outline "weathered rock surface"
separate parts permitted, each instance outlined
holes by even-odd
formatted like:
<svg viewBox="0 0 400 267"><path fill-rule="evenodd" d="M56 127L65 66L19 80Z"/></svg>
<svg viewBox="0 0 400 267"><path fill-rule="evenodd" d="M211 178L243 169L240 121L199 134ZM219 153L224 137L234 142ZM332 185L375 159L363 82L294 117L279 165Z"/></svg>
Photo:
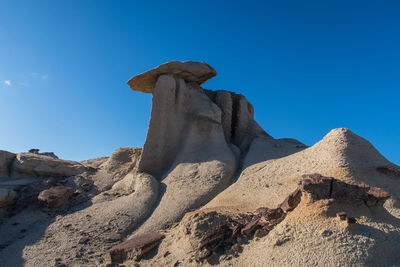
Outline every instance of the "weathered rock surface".
<svg viewBox="0 0 400 267"><path fill-rule="evenodd" d="M16 158L13 162L12 167L12 177L44 177L53 176L64 177L76 175L85 171L86 167L79 163L74 161L62 160L47 156L37 154L33 153L18 153Z"/></svg>
<svg viewBox="0 0 400 267"><path fill-rule="evenodd" d="M8 189L4 188L0 188L0 208L6 207L9 204L15 199L17 195L15 191Z"/></svg>
<svg viewBox="0 0 400 267"><path fill-rule="evenodd" d="M178 77L183 79L187 82L195 82L201 84L213 77L217 74L215 70L210 66L203 62L188 61L180 62L176 61L172 61L163 64L153 69L143 73L135 76L127 82L131 89L135 91L140 91L146 93L153 93L154 88L157 81L160 76L164 74L172 74Z"/></svg>
<svg viewBox="0 0 400 267"><path fill-rule="evenodd" d="M89 178L91 179L99 192L102 192L111 188L114 184L122 179L129 173L137 168L142 151L142 148L118 148L110 157L93 160L86 162L82 163L96 170Z"/></svg>
<svg viewBox="0 0 400 267"><path fill-rule="evenodd" d="M145 235L135 237L115 246L106 252L105 259L106 264L121 263L128 261L133 261L140 260L145 254L149 252L159 244L165 236L157 232L153 232Z"/></svg>
<svg viewBox="0 0 400 267"><path fill-rule="evenodd" d="M8 178L11 172L11 165L16 156L15 154L7 151L0 150L0 178Z"/></svg>
<svg viewBox="0 0 400 267"><path fill-rule="evenodd" d="M379 187L393 195L389 187L400 189L400 185L395 184L394 180L378 179L380 173L375 169L379 166L386 166L391 165L368 141L356 135L346 128L339 128L331 131L319 142L308 148L297 148L290 143L291 148L283 146L268 150L262 155L260 149L254 145L269 142L264 138L263 142L259 142L259 138L255 139L244 160L243 170L236 182L207 204L207 208L226 206L248 209L253 209L260 206L274 207L283 201L283 198L295 190L302 175L309 173L319 173L325 176L334 176L355 184L366 184L373 187ZM281 157L280 148L292 154ZM263 161L266 154L268 159ZM257 157L262 158L259 163ZM271 193L276 197L270 197Z"/></svg>
<svg viewBox="0 0 400 267"><path fill-rule="evenodd" d="M70 197L74 194L74 190L72 188L63 186L55 186L41 192L38 196L38 200L42 201L43 202L50 208L59 208L66 205L67 204Z"/></svg>
<svg viewBox="0 0 400 267"><path fill-rule="evenodd" d="M272 139L258 124L254 119L254 109L251 103L248 102L246 98L242 95L226 91L220 91L204 90L209 97L221 110L221 120L225 137L227 142L236 145L242 152L246 152L252 141L258 137L262 137Z"/></svg>
<svg viewBox="0 0 400 267"><path fill-rule="evenodd" d="M381 167L377 167L377 170L382 173L385 174L400 177L400 167L396 166L379 166Z"/></svg>
<svg viewBox="0 0 400 267"><path fill-rule="evenodd" d="M55 155L54 152L38 152L41 150L37 149L31 149L27 152L36 154L41 155L48 156L53 158L58 159L58 156Z"/></svg>
<svg viewBox="0 0 400 267"><path fill-rule="evenodd" d="M237 167L237 159L225 139L221 119L221 111L217 105L213 103L202 88L197 83L186 83L182 78L177 78L172 75L161 75L158 80L153 95L153 103L149 127L139 166L139 171L151 174L162 182L164 190L159 203L150 217L139 229L137 233L145 233L159 230L181 219L187 211L197 208L206 203L229 185Z"/></svg>
<svg viewBox="0 0 400 267"><path fill-rule="evenodd" d="M311 196L312 200L329 199L333 199L341 201L350 202L363 201L366 205L370 207L378 205L382 205L390 196L388 192L376 187L353 185L340 181L332 177L325 177L319 174L311 174L309 175L303 175L303 179L299 183L302 190L308 192Z"/></svg>

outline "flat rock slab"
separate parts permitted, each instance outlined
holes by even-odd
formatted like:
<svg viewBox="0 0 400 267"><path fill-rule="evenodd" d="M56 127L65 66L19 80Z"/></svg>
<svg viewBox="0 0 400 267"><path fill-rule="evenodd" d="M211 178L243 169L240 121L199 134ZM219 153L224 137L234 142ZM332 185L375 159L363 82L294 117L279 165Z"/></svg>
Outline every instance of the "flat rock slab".
<svg viewBox="0 0 400 267"><path fill-rule="evenodd" d="M140 91L146 93L152 93L155 86L157 80L160 75L165 74L173 74L182 78L188 82L196 82L201 84L213 77L217 74L215 70L210 66L204 62L186 61L182 62L176 61L172 61L163 64L153 69L143 73L135 76L127 82L131 89L135 91Z"/></svg>
<svg viewBox="0 0 400 267"><path fill-rule="evenodd" d="M47 156L31 153L18 153L16 158L13 162L12 167L12 175L16 177L45 177L49 176L58 177L66 177L76 175L86 171L86 169L83 165L78 162L66 160L62 160Z"/></svg>
<svg viewBox="0 0 400 267"><path fill-rule="evenodd" d="M105 259L107 263L122 263L126 261L133 260L140 260L141 257L150 251L160 243L165 236L157 232L146 234L135 237L115 246L106 252Z"/></svg>

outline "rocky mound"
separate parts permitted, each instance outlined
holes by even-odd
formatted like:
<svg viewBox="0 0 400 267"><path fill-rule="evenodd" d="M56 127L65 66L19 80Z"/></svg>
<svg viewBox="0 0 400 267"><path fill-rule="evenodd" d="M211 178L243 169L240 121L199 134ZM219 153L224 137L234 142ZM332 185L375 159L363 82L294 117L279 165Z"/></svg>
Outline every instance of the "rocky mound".
<svg viewBox="0 0 400 267"><path fill-rule="evenodd" d="M267 134L254 119L254 109L244 96L229 92L203 89L200 85L217 73L206 63L188 61L167 63L129 79L128 84L133 90L152 94L152 107L149 127L143 148L119 148L109 157L77 162L58 159L52 152L39 153L38 149L16 154L0 150L0 207L2 222L0 229L0 261L6 266L147 266L190 266L207 265L238 266L293 266L316 265L333 266L370 265L391 266L400 264L399 223L400 168L386 160L368 141L344 128L334 129L315 145L308 147L293 138L276 139Z"/></svg>

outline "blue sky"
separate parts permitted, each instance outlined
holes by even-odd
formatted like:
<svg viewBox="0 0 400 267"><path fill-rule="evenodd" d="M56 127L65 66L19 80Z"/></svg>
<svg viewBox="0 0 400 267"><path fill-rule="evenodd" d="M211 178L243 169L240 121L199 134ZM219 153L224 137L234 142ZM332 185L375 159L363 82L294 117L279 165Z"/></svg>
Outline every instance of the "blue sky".
<svg viewBox="0 0 400 267"><path fill-rule="evenodd" d="M141 147L144 142L151 108L151 95L132 91L125 83L130 77L170 60L194 60L207 62L217 70L218 76L203 84L205 88L216 90L224 89L244 94L254 107L256 119L267 132L277 138L287 137L296 138L308 145L314 144L333 128L346 127L369 140L382 154L395 163L400 164L400 125L399 121L400 77L400 2L395 1L149 1L24 1L0 1L0 149L18 152L36 147L44 151L53 151L62 158L80 160L109 155L118 147Z"/></svg>

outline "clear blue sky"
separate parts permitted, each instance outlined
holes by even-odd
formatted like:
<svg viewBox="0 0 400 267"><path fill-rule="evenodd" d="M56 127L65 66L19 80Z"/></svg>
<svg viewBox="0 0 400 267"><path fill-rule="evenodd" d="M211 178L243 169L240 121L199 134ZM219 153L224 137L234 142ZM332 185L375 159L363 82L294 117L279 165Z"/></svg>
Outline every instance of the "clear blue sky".
<svg viewBox="0 0 400 267"><path fill-rule="evenodd" d="M204 84L204 88L229 90L244 94L254 106L256 119L267 132L277 138L287 137L296 138L308 145L314 144L333 128L346 127L367 139L391 161L400 164L400 1L151 1L0 1L0 149L16 152L26 151L30 148L39 148L43 151L53 151L62 158L80 160L109 155L118 147L140 147L144 143L151 107L151 95L132 91L125 83L130 77L170 60L194 60L207 62L217 70L218 76Z"/></svg>

